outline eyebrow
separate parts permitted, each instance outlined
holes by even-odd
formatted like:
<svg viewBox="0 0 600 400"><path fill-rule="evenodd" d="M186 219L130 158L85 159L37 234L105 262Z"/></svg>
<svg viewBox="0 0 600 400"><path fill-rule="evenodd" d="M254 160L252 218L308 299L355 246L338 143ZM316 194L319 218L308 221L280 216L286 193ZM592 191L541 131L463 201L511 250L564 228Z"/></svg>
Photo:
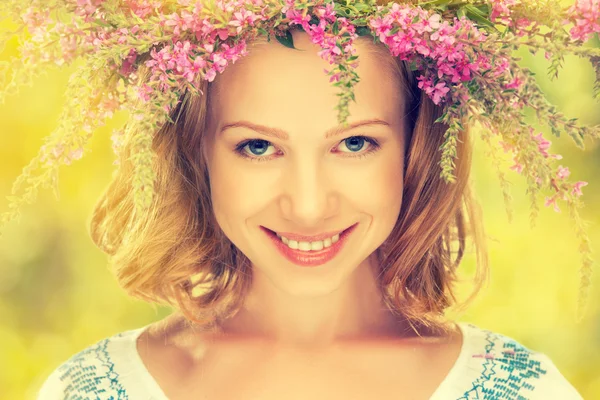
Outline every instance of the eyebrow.
<svg viewBox="0 0 600 400"><path fill-rule="evenodd" d="M278 128L270 127L242 120L233 123L229 123L223 126L220 131L221 134L228 129L240 127L244 127L255 131L264 135L278 138L282 140L289 140L289 135L285 130ZM325 138L333 137L358 127L370 125L381 125L390 126L389 122L376 118L349 123L347 127L340 125L327 131L325 135Z"/></svg>

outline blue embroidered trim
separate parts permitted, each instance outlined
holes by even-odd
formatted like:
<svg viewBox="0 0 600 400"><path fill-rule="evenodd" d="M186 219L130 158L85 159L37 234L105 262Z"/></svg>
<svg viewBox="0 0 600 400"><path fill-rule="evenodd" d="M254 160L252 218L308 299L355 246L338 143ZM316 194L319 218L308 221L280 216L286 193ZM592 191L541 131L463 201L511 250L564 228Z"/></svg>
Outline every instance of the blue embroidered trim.
<svg viewBox="0 0 600 400"><path fill-rule="evenodd" d="M125 389L119 381L119 374L113 370L115 365L111 359L107 347L110 340L123 335L124 331L112 337L102 340L76 354L70 359L58 368L60 380L67 384L63 390L67 400L130 400Z"/></svg>
<svg viewBox="0 0 600 400"><path fill-rule="evenodd" d="M486 358L482 365L484 369L479 378L472 383L473 387L464 393L458 400L480 399L487 400L512 399L517 400L528 400L527 393L523 393L524 390L530 391L534 390L535 386L532 381L547 373L541 366L540 361L532 358L533 352L514 340L503 335L482 329L486 334L485 354L490 354L498 342L503 343L502 349L491 358Z"/></svg>

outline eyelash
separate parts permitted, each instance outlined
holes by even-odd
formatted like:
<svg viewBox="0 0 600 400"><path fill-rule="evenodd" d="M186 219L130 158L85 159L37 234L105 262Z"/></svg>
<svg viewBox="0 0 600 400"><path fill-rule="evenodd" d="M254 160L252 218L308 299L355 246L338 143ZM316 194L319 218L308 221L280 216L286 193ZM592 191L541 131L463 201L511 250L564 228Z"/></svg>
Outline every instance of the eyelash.
<svg viewBox="0 0 600 400"><path fill-rule="evenodd" d="M265 157L256 156L252 156L245 152L244 149L247 145L255 141L262 141L272 145L272 143L262 139L249 139L244 141L237 145L234 152L242 158L247 159L253 162L261 162L268 161L272 159L273 155ZM363 136L352 136L347 138L340 141L340 144L345 140L352 138L362 138L371 145L368 151L355 155L347 156L347 157L360 159L369 155L379 150L380 146L378 142L374 139L369 137Z"/></svg>

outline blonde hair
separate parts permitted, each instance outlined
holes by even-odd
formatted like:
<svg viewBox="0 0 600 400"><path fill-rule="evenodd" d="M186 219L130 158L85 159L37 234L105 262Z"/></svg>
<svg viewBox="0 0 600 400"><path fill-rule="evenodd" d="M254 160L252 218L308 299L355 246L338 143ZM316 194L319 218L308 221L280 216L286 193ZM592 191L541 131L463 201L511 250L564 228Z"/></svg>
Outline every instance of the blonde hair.
<svg viewBox="0 0 600 400"><path fill-rule="evenodd" d="M252 272L249 260L222 232L213 214L205 155L203 151L212 114L210 105L212 84L204 81L199 85L203 95L193 97L186 93L171 116L174 122L164 125L153 138L153 148L157 155L153 167L157 174L154 199L147 215L135 215L132 185L134 176L130 158L130 144L126 142L120 155L120 166L113 180L95 207L91 222L91 235L96 245L110 256L118 282L129 295L147 301L175 307L189 320L207 327L213 326L235 314L242 304L251 284ZM478 292L487 276L488 262L478 206L473 197L469 185L472 146L468 129L460 132L455 170L456 183L447 184L440 177L440 147L447 127L434 121L443 113L417 86L416 79L404 62L392 57L386 46L379 43L371 47L382 57L402 85L406 112L410 125L407 135L402 206L393 231L376 253L381 268L378 281L386 305L392 312L405 317L409 322L447 333L449 326L443 317L444 310L457 303L454 286L458 279L456 273L465 251L466 237L471 235L476 249L477 267L474 290L461 307L468 305ZM140 76L143 80L148 71L141 70Z"/></svg>

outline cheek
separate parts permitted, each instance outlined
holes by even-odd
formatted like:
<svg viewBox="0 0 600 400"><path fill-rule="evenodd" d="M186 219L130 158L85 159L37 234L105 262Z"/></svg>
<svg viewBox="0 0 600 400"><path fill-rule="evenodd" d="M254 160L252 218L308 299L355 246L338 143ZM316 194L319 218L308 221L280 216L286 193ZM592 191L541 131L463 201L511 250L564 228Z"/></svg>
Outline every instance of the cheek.
<svg viewBox="0 0 600 400"><path fill-rule="evenodd" d="M403 163L400 156L396 155L393 157L382 158L380 163L374 168L368 170L368 176L362 176L360 180L364 183L356 187L360 192L366 206L376 214L398 213L402 199L403 189Z"/></svg>
<svg viewBox="0 0 600 400"><path fill-rule="evenodd" d="M265 192L253 177L248 173L248 167L244 168L245 161L234 155L232 150L226 148L222 145L216 145L210 162L209 175L211 186L211 191L213 206L217 218L222 219L235 219L241 217L247 217L247 213L253 209L252 205L256 203L260 194Z"/></svg>

